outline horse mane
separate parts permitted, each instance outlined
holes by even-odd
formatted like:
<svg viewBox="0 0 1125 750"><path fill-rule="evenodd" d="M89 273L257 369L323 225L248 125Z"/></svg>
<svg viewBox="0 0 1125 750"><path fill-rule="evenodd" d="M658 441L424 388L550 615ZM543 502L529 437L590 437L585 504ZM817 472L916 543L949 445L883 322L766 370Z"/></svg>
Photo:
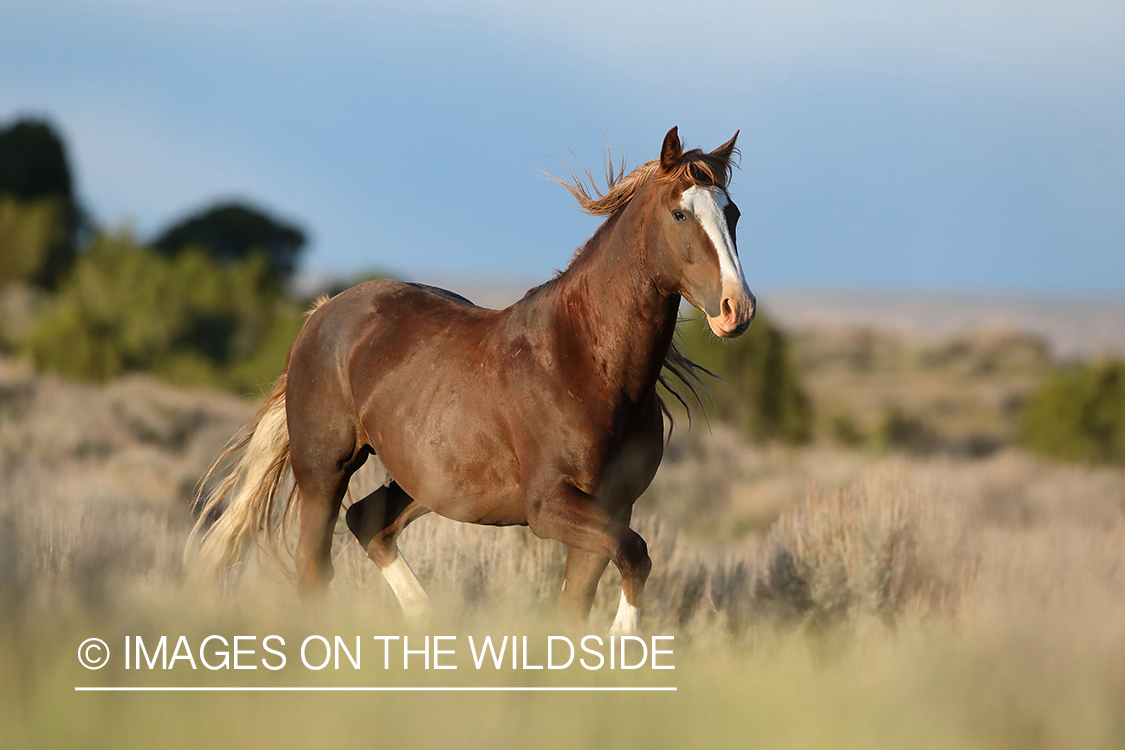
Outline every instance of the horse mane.
<svg viewBox="0 0 1125 750"><path fill-rule="evenodd" d="M662 184L685 179L690 185L707 186L717 186L725 190L729 183L733 169L730 158L696 149L683 152L678 165L673 169L666 171L662 169L659 159L652 159L626 175L624 157L616 167L611 155L607 149L605 161L606 189L604 193L599 190L589 169L580 162L579 166L585 176L586 181L567 166L570 180L563 180L548 174L549 178L568 190L585 213L600 216L609 216L627 205L645 183L651 178Z"/></svg>
<svg viewBox="0 0 1125 750"><path fill-rule="evenodd" d="M657 382L683 407L688 419L688 425L691 425L691 410L687 399L673 386L672 378L676 379L699 407L705 418L709 422L702 395L711 391L710 387L702 376L719 377L716 373L690 359L681 349L678 341L673 338L666 355ZM675 419L664 398L657 395L661 411L668 420L669 428L668 439L675 424Z"/></svg>
<svg viewBox="0 0 1125 750"><path fill-rule="evenodd" d="M304 314L304 319L308 320L317 310L331 299L332 295L325 293L320 294L311 306Z"/></svg>

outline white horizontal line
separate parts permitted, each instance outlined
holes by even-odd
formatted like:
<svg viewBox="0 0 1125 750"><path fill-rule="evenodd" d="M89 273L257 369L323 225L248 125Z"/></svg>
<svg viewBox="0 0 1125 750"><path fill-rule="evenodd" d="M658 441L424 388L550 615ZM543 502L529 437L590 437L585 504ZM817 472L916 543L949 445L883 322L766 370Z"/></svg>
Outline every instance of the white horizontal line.
<svg viewBox="0 0 1125 750"><path fill-rule="evenodd" d="M354 687L332 686L311 687L295 686L280 686L276 687L260 686L145 686L129 687L115 686L99 687L75 686L75 692L674 692L678 689L673 686L643 687L592 687L570 686L555 687L505 686L428 687L422 686L358 686Z"/></svg>

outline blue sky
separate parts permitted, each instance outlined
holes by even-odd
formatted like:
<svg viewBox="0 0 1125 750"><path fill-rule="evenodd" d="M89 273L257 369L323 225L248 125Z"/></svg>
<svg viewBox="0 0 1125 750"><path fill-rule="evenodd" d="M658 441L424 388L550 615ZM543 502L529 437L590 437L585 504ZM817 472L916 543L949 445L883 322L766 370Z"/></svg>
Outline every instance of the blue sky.
<svg viewBox="0 0 1125 750"><path fill-rule="evenodd" d="M277 0L0 0L0 122L26 114L51 117L68 140L82 198L103 225L131 223L142 237L217 199L246 198L305 226L312 238L303 266L310 272L347 273L380 266L415 278L490 277L544 278L565 262L598 224L536 170L563 172L555 157L574 165L570 150L599 173L605 138L635 166L655 156L665 131L675 124L690 145L715 147L741 127L742 166L731 191L742 210L740 252L754 291L787 286L1125 295L1125 3L1114 2L780 2L570 2L547 6L504 0L463 3L428 0L403 4Z"/></svg>

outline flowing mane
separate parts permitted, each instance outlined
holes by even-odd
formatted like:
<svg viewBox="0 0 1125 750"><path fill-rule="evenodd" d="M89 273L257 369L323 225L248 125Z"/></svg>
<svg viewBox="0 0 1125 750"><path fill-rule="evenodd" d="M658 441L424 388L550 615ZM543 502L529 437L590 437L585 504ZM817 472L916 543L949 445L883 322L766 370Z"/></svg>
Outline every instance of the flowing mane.
<svg viewBox="0 0 1125 750"><path fill-rule="evenodd" d="M598 216L609 216L625 206L650 178L662 183L686 180L690 185L717 186L725 190L729 183L733 167L729 156L706 152L700 149L684 151L677 167L668 171L662 170L659 158L649 161L626 175L624 157L616 168L607 149L605 164L606 192L602 193L597 187L589 169L580 164L580 168L589 182L589 188L583 179L567 166L570 181L563 180L548 174L549 178L561 185L570 192L585 213Z"/></svg>

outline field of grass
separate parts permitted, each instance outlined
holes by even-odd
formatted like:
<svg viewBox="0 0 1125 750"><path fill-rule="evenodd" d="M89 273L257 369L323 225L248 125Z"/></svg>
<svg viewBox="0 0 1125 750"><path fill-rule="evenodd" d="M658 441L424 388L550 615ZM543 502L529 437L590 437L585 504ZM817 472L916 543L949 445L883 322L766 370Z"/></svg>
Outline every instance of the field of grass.
<svg viewBox="0 0 1125 750"><path fill-rule="evenodd" d="M648 540L654 563L642 626L648 635L675 635L674 670L475 670L464 652L465 637L523 635L540 647L548 635L604 635L617 603L616 574L607 572L588 627L557 624L552 611L562 572L563 549L519 529L477 528L427 516L405 533L401 546L435 601L436 617L425 632L403 624L386 585L345 533L336 541L336 579L326 600L304 605L270 565L249 563L237 588L217 593L192 576L181 560L194 484L230 433L254 410L254 401L179 390L137 377L93 388L35 376L16 363L0 362L0 740L4 747L302 747L324 743L400 747L1125 748L1125 470L1049 464L1004 447L1003 408L954 420L939 404L956 397L995 405L1031 386L1037 354L1013 345L1003 363L956 375L960 355L898 359L899 375L884 375L876 355L865 365L809 339L799 356L822 355L809 386L826 403L853 407L861 431L875 431L885 396L918 408L940 439L925 450L825 439L805 449L748 446L721 424L677 429L657 481L640 503L634 524ZM281 671L125 670L118 650L105 670L85 671L75 658L80 642L96 635L116 649L127 636L186 638L196 644L209 635L282 635L291 646L311 634L365 639L363 669L303 670L292 656ZM674 693L85 693L75 686L675 686ZM372 635L458 635L457 671L384 669ZM961 437L979 433L997 436L988 451L959 450ZM873 369L884 385L854 379L854 367ZM379 470L371 466L356 485L380 482ZM952 389L951 376L977 385Z"/></svg>

